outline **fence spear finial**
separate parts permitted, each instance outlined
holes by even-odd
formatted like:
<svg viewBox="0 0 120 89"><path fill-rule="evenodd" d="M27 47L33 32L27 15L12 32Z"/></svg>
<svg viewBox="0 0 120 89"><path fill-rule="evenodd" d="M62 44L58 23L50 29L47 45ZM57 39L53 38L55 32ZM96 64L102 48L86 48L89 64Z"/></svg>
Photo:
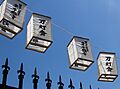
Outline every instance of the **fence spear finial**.
<svg viewBox="0 0 120 89"><path fill-rule="evenodd" d="M59 89L63 89L64 83L63 85L61 76L59 76L59 80L58 85L59 85Z"/></svg>
<svg viewBox="0 0 120 89"><path fill-rule="evenodd" d="M68 88L73 89L75 89L75 86L74 88L71 78L70 81L70 86L69 84Z"/></svg>

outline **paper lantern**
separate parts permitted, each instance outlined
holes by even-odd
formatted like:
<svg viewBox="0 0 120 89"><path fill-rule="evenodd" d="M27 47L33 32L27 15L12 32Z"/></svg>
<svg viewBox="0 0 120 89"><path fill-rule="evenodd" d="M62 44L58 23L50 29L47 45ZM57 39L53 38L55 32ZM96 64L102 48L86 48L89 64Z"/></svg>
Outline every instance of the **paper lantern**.
<svg viewBox="0 0 120 89"><path fill-rule="evenodd" d="M117 78L118 74L117 69L116 58L116 54L115 53L107 52L100 52L97 59L98 61L98 70L99 74L98 72L99 76L98 81L101 81L112 82Z"/></svg>
<svg viewBox="0 0 120 89"><path fill-rule="evenodd" d="M26 48L32 50L37 51L43 53L47 50L52 43L51 27L51 17L46 16L35 13L33 13L31 17L29 23L28 21L27 30L27 44Z"/></svg>
<svg viewBox="0 0 120 89"><path fill-rule="evenodd" d="M0 34L1 34L11 39L15 36L21 31L23 27L25 14L26 10L26 4L23 2L19 0L4 0L0 7Z"/></svg>
<svg viewBox="0 0 120 89"><path fill-rule="evenodd" d="M70 42L67 47L68 48L68 52L69 60L70 68L84 71L87 70L94 61L93 60L92 53L91 49L90 40L86 38L74 36Z"/></svg>

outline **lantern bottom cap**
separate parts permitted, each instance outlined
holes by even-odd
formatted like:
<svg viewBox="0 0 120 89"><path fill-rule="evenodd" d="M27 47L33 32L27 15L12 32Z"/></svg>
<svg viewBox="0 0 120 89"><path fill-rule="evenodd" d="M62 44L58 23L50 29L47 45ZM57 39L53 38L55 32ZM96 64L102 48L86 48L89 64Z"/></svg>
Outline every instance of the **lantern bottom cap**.
<svg viewBox="0 0 120 89"><path fill-rule="evenodd" d="M115 80L118 76L119 75L111 74L103 74L99 77L98 81L111 82L115 81Z"/></svg>
<svg viewBox="0 0 120 89"><path fill-rule="evenodd" d="M72 69L83 71L86 71L94 62L94 61L80 58L79 58L69 67Z"/></svg>

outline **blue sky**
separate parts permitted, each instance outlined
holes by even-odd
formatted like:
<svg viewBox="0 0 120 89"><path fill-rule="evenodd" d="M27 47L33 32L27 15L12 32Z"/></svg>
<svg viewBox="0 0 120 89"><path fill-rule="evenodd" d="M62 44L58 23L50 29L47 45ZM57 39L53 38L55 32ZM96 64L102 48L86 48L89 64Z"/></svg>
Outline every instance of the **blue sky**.
<svg viewBox="0 0 120 89"><path fill-rule="evenodd" d="M83 82L84 88L85 89L89 89L89 85L91 84L93 88L93 89L97 89L98 87L101 89L119 89L120 78L118 75L118 77L115 81L111 83L103 82L97 82L98 76L97 63L96 59L98 54L101 50L100 48L104 49L104 51L108 51L116 53L119 58L120 56L120 41L119 37L120 29L120 1L118 0L23 0L28 6L28 8L34 12L52 17L52 22L57 24L61 26L74 34L78 36L86 37L90 39L91 40L93 56L95 61L93 65L86 71L85 72L81 71L73 70L69 69L67 50L67 45L71 39L73 37L72 36L56 27L56 26L52 25L52 33L53 43L50 47L44 54L33 51L32 51L25 49L26 43L26 26L29 19L32 13L31 13L27 11L25 19L24 28L22 32L18 34L15 38L11 40L1 35L0 36L0 65L4 64L6 57L10 58L9 59L9 65L11 68L10 72L9 70L8 81L8 85L17 86L18 84L17 71L19 68L22 61L24 65L24 69L26 73L24 80L24 84L23 89L32 89L32 80L31 76L33 73L35 67L37 67L38 73L40 77L38 85L38 89L46 89L45 84L45 80L47 72L49 71L53 82L52 83L52 89L56 89L57 88L58 76L61 75L62 77L63 83L65 84L64 88L67 89L69 83L69 79L72 78L74 84L76 89L79 89L79 81ZM2 80L2 68L0 68L0 80ZM120 64L120 59L117 59L118 68L120 67L119 62Z"/></svg>

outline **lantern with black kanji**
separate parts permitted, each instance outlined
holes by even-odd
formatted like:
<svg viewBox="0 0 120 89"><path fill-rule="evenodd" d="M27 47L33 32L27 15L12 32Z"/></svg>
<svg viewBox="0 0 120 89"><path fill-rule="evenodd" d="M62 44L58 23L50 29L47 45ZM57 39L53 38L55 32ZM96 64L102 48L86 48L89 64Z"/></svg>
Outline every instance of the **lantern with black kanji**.
<svg viewBox="0 0 120 89"><path fill-rule="evenodd" d="M99 76L98 81L114 82L113 81L117 78L118 74L117 67L116 58L116 54L111 52L100 52L97 59L98 61L98 73L99 71L98 75L99 73L98 78Z"/></svg>
<svg viewBox="0 0 120 89"><path fill-rule="evenodd" d="M51 28L51 17L46 16L35 13L33 13L28 23L27 28L27 44L26 48L32 50L37 51L43 53L47 50L52 43Z"/></svg>
<svg viewBox="0 0 120 89"><path fill-rule="evenodd" d="M74 36L70 42L67 47L68 48L68 52L69 60L70 68L84 71L87 70L94 61L93 60L92 53L91 49L90 40L86 38L75 36Z"/></svg>
<svg viewBox="0 0 120 89"><path fill-rule="evenodd" d="M11 39L15 36L21 31L23 27L25 14L26 10L26 4L23 2L19 0L4 0L0 7L0 34L1 34Z"/></svg>

